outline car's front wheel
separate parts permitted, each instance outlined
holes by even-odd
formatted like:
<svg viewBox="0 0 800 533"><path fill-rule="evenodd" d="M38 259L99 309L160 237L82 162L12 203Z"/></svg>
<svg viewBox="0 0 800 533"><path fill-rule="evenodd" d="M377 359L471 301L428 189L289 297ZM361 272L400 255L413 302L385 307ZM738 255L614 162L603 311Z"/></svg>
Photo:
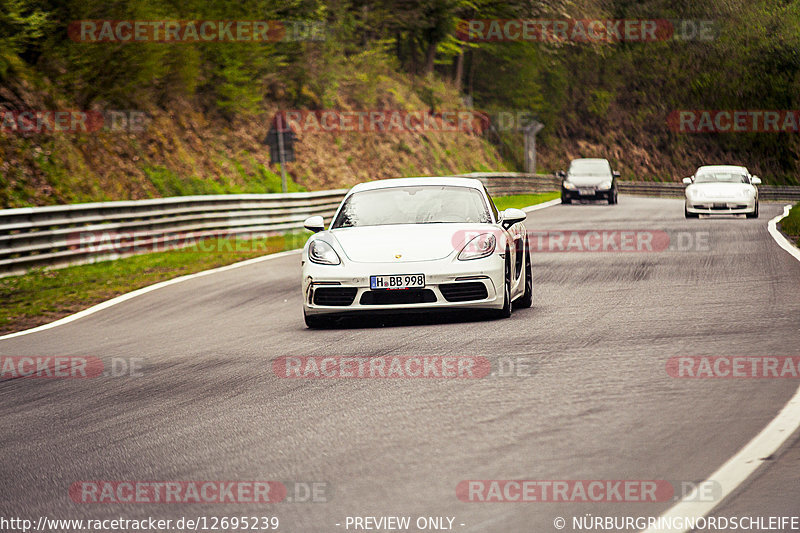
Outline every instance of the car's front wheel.
<svg viewBox="0 0 800 533"><path fill-rule="evenodd" d="M532 280L532 271L529 240L526 238L525 269L525 293L515 302L515 306L519 308L531 308L533 295Z"/></svg>
<svg viewBox="0 0 800 533"><path fill-rule="evenodd" d="M754 211L752 213L748 213L746 214L746 218L758 218L759 214L759 206L757 201L755 205Z"/></svg>
<svg viewBox="0 0 800 533"><path fill-rule="evenodd" d="M618 194L616 190L614 190L612 194L609 195L608 201L609 205L614 205L618 203Z"/></svg>
<svg viewBox="0 0 800 533"><path fill-rule="evenodd" d="M507 248L506 253L505 270L503 287L504 303L503 307L495 312L497 318L508 318L512 315L511 289L511 276L510 255Z"/></svg>
<svg viewBox="0 0 800 533"><path fill-rule="evenodd" d="M564 193L562 191L561 198L561 203L564 204L569 204L571 203L571 199Z"/></svg>

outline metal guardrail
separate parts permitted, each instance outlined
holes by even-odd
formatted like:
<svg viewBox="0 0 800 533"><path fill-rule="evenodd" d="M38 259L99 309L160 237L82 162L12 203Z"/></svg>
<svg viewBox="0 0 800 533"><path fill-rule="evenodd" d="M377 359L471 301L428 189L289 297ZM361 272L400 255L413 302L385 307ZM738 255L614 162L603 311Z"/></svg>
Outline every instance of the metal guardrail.
<svg viewBox="0 0 800 533"><path fill-rule="evenodd" d="M268 235L299 230L306 217L320 214L328 223L347 191L342 189L304 193L216 195L179 197L132 201L107 202L0 210L0 277L19 274L38 267L54 268L117 258L167 248L177 248L215 237L247 237ZM473 173L461 175L481 180L493 196L537 193L558 190L561 181L553 175L513 173ZM620 193L656 196L683 196L684 185L679 183L620 182ZM800 187L782 187L760 186L760 199L800 201Z"/></svg>
<svg viewBox="0 0 800 533"><path fill-rule="evenodd" d="M24 273L32 268L43 267L52 268L118 258L160 249L181 247L211 237L261 236L299 230L306 217L319 214L329 222L347 190L333 190L307 193L216 195L179 197L134 201L107 202L0 210L0 277Z"/></svg>

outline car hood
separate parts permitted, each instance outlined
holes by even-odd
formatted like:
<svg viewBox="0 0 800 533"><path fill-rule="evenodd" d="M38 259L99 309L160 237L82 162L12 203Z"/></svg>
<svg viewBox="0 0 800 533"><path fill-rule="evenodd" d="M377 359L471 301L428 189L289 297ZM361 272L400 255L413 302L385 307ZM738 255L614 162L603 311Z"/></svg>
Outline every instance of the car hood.
<svg viewBox="0 0 800 533"><path fill-rule="evenodd" d="M579 187L584 186L597 186L604 182L611 181L612 177L610 176L582 175L579 174L575 175L569 174L567 177L567 181Z"/></svg>
<svg viewBox="0 0 800 533"><path fill-rule="evenodd" d="M749 184L739 183L700 183L691 185L687 189L687 193L690 189L698 195L709 198L717 198L740 197L744 191L752 190L753 186Z"/></svg>
<svg viewBox="0 0 800 533"><path fill-rule="evenodd" d="M460 224L442 223L440 224L407 224L341 228L330 231L339 244L343 252L351 261L366 263L397 263L440 260L459 252L470 238L481 233L498 232L497 227L486 224Z"/></svg>

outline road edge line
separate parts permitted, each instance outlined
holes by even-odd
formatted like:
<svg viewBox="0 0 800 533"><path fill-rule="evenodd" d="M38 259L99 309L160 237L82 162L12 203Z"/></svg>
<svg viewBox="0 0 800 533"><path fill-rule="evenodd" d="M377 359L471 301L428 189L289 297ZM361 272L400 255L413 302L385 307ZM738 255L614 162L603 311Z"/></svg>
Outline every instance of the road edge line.
<svg viewBox="0 0 800 533"><path fill-rule="evenodd" d="M800 386L794 394L772 420L740 450L713 473L704 481L696 485L692 491L660 516L659 519L670 520L691 517L695 519L705 517L733 493L763 464L763 460L771 456L781 448L800 426ZM775 217L768 222L768 231L777 244L800 262L800 249L791 244L777 229L777 223L787 216L792 204L784 207L784 213ZM713 482L723 488L720 497L714 502L691 501L696 498L697 489ZM655 533L672 532L687 533L691 528L675 528L671 529L647 528L643 533Z"/></svg>
<svg viewBox="0 0 800 533"><path fill-rule="evenodd" d="M295 249L266 255L241 261L227 265L166 280L120 295L85 309L52 322L21 331L0 336L0 341L51 329L80 319L147 293L172 285L193 279L266 261L300 253L302 249Z"/></svg>
<svg viewBox="0 0 800 533"><path fill-rule="evenodd" d="M793 205L792 204L785 205L783 214L775 217L768 222L768 230L770 234L780 247L782 248L798 260L800 262L800 249L793 245L777 228L777 223L784 218L787 217Z"/></svg>
<svg viewBox="0 0 800 533"><path fill-rule="evenodd" d="M522 208L522 211L531 212L549 207L560 204L562 200L558 199L554 199L549 201Z"/></svg>

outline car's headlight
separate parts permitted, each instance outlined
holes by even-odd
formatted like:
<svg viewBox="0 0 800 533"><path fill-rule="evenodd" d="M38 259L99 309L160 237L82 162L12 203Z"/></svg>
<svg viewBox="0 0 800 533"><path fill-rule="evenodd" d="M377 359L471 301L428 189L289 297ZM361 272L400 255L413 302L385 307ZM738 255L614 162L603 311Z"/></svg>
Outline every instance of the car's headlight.
<svg viewBox="0 0 800 533"><path fill-rule="evenodd" d="M612 181L608 180L610 181L606 181L602 182L599 186L599 189L610 189L612 185Z"/></svg>
<svg viewBox="0 0 800 533"><path fill-rule="evenodd" d="M326 242L321 240L320 240L313 240L309 246L308 251L308 256L310 261L318 264L331 265L337 265L341 263L340 259L333 248Z"/></svg>
<svg viewBox="0 0 800 533"><path fill-rule="evenodd" d="M740 191L741 196L748 198L754 196L755 192L750 188L745 188Z"/></svg>
<svg viewBox="0 0 800 533"><path fill-rule="evenodd" d="M489 256L494 252L496 245L496 237L492 234L489 233L476 236L467 243L458 255L458 260L473 260Z"/></svg>
<svg viewBox="0 0 800 533"><path fill-rule="evenodd" d="M564 180L563 183L564 188L572 190L576 189L576 186L570 182L566 180Z"/></svg>
<svg viewBox="0 0 800 533"><path fill-rule="evenodd" d="M691 188L687 188L686 191L687 196L692 199L697 199L701 196L700 192L696 189Z"/></svg>

